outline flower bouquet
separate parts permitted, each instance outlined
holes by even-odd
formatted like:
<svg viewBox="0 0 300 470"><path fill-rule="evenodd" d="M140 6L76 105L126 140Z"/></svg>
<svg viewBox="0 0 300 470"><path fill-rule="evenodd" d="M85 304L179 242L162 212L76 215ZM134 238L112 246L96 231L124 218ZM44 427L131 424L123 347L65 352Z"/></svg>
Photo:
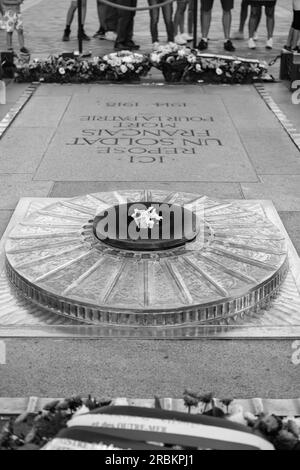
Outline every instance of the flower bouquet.
<svg viewBox="0 0 300 470"><path fill-rule="evenodd" d="M102 80L105 80L105 72L106 66L102 63L102 59L98 57L94 57L93 61L84 60L80 56L66 57L62 54L57 56L51 56L45 60L34 59L32 63L17 67L16 74L16 82L30 82L37 81L49 83L84 83Z"/></svg>
<svg viewBox="0 0 300 470"><path fill-rule="evenodd" d="M181 47L175 44L167 44L169 45L157 47L159 48L150 54L150 61L152 65L162 71L164 77L167 82L176 82L181 81L184 74L188 66L195 61L195 55L190 48L185 47Z"/></svg>
<svg viewBox="0 0 300 470"><path fill-rule="evenodd" d="M105 72L106 80L115 81L139 81L141 76L145 76L148 72L151 67L149 57L145 55L138 53L134 53L130 51L121 51L109 54L108 54L103 57L101 67L104 68L105 66Z"/></svg>
<svg viewBox="0 0 300 470"><path fill-rule="evenodd" d="M195 60L187 67L183 76L184 81L193 82L197 82L201 81L209 83L236 84L249 84L257 81L270 80L270 77L267 73L267 65L257 60L252 60L235 57L203 54L195 53Z"/></svg>

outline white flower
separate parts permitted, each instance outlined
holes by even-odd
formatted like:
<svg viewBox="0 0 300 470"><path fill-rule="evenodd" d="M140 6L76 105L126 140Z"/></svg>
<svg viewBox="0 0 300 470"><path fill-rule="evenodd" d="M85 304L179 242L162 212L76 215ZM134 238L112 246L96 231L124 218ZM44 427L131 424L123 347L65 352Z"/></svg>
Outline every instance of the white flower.
<svg viewBox="0 0 300 470"><path fill-rule="evenodd" d="M202 70L201 65L197 63L195 67L197 72L198 70L200 72Z"/></svg>
<svg viewBox="0 0 300 470"><path fill-rule="evenodd" d="M222 75L223 73L222 69L218 67L217 66L216 71L217 75Z"/></svg>
<svg viewBox="0 0 300 470"><path fill-rule="evenodd" d="M123 57L122 61L124 62L122 63L131 63L133 61L133 57L128 56L124 56L126 57Z"/></svg>
<svg viewBox="0 0 300 470"><path fill-rule="evenodd" d="M189 54L187 58L187 61L190 63L194 63L196 62L196 58L193 54Z"/></svg>
<svg viewBox="0 0 300 470"><path fill-rule="evenodd" d="M120 70L122 73L126 73L128 69L126 65L125 66L124 64L120 66Z"/></svg>
<svg viewBox="0 0 300 470"><path fill-rule="evenodd" d="M185 49L183 48L181 49L179 49L178 52L178 56L183 57L185 56Z"/></svg>
<svg viewBox="0 0 300 470"><path fill-rule="evenodd" d="M100 64L99 68L101 72L102 71L105 71L106 67L107 67L106 64L102 64L104 63Z"/></svg>
<svg viewBox="0 0 300 470"><path fill-rule="evenodd" d="M73 415L73 417L88 413L89 413L90 410L89 409L86 405L82 405Z"/></svg>
<svg viewBox="0 0 300 470"><path fill-rule="evenodd" d="M154 62L159 63L160 61L160 56L156 53L152 53L151 56L151 61Z"/></svg>
<svg viewBox="0 0 300 470"><path fill-rule="evenodd" d="M65 73L65 69L62 67L59 68L59 73L62 75L66 74Z"/></svg>

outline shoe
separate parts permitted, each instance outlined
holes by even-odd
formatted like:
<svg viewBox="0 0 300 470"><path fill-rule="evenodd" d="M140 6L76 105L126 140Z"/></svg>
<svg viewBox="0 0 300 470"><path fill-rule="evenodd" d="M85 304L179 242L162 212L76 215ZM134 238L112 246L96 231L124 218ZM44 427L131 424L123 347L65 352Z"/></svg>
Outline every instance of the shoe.
<svg viewBox="0 0 300 470"><path fill-rule="evenodd" d="M238 40L244 40L244 33L240 31L237 31L235 34L234 32L233 39Z"/></svg>
<svg viewBox="0 0 300 470"><path fill-rule="evenodd" d="M62 41L66 42L69 41L70 41L70 34L71 32L70 28L68 28L66 27L63 34Z"/></svg>
<svg viewBox="0 0 300 470"><path fill-rule="evenodd" d="M115 43L114 46L114 50L118 51L127 50L128 50L128 46L127 46L123 43Z"/></svg>
<svg viewBox="0 0 300 470"><path fill-rule="evenodd" d="M253 40L256 41L260 38L259 37L257 32L256 30L253 36Z"/></svg>
<svg viewBox="0 0 300 470"><path fill-rule="evenodd" d="M82 30L79 34L78 32L78 40L79 38L82 39L84 41L90 41L91 39L85 32L83 28Z"/></svg>
<svg viewBox="0 0 300 470"><path fill-rule="evenodd" d="M175 36L174 40L177 45L186 45L187 43L187 41L183 38L182 34L179 34Z"/></svg>
<svg viewBox="0 0 300 470"><path fill-rule="evenodd" d="M104 39L105 39L105 35L106 33L104 29L100 28L99 29L93 36L93 38Z"/></svg>
<svg viewBox="0 0 300 470"><path fill-rule="evenodd" d="M152 50L155 51L159 48L160 44L158 41L156 41L152 43Z"/></svg>
<svg viewBox="0 0 300 470"><path fill-rule="evenodd" d="M197 50L202 50L202 51L207 49L208 47L208 41L202 38L199 42L197 48L199 49Z"/></svg>
<svg viewBox="0 0 300 470"><path fill-rule="evenodd" d="M229 52L234 52L236 49L233 44L231 40L227 40L224 44L224 49Z"/></svg>
<svg viewBox="0 0 300 470"><path fill-rule="evenodd" d="M248 41L248 48L251 49L256 49L256 44L253 38L250 38Z"/></svg>
<svg viewBox="0 0 300 470"><path fill-rule="evenodd" d="M270 49L269 50L273 48L273 38L271 38L267 40L266 44L265 48L266 46L266 49Z"/></svg>
<svg viewBox="0 0 300 470"><path fill-rule="evenodd" d="M29 54L30 53L28 49L26 47L22 47L20 50L21 53L25 54Z"/></svg>
<svg viewBox="0 0 300 470"><path fill-rule="evenodd" d="M114 41L116 41L117 35L114 31L107 31L105 34L105 40Z"/></svg>
<svg viewBox="0 0 300 470"><path fill-rule="evenodd" d="M185 41L190 42L193 40L193 36L187 33L182 33L181 36Z"/></svg>
<svg viewBox="0 0 300 470"><path fill-rule="evenodd" d="M135 41L130 40L125 43L125 45L126 49L133 50L139 50L140 48L140 46L135 43L133 42Z"/></svg>

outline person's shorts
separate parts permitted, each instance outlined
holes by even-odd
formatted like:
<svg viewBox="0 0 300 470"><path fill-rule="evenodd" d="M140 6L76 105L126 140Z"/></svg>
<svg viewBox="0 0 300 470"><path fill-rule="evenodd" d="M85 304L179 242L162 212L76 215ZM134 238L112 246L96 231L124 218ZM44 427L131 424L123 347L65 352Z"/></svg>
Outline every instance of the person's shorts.
<svg viewBox="0 0 300 470"><path fill-rule="evenodd" d="M294 17L293 21L292 26L293 29L298 30L300 31L300 10L294 10Z"/></svg>
<svg viewBox="0 0 300 470"><path fill-rule="evenodd" d="M207 12L211 10L213 6L214 0L201 0L201 7L203 11ZM229 11L233 9L234 7L234 0L221 0L222 7L224 11Z"/></svg>
<svg viewBox="0 0 300 470"><path fill-rule="evenodd" d="M21 14L16 12L12 10L6 10L3 17L3 21L4 29L8 32L12 32L15 30L23 30L23 23Z"/></svg>

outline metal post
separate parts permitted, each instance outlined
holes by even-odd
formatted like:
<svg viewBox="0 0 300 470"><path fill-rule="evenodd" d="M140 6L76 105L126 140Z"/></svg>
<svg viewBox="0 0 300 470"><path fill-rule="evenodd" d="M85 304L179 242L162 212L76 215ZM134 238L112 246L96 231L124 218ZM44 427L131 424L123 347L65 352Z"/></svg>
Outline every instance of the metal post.
<svg viewBox="0 0 300 470"><path fill-rule="evenodd" d="M198 0L193 0L194 5L193 6L194 17L193 18L193 47L196 48L197 46L197 37L198 19Z"/></svg>
<svg viewBox="0 0 300 470"><path fill-rule="evenodd" d="M80 54L81 54L83 50L82 41L83 43L82 36L82 32L83 28L82 21L82 0L77 0L78 19L78 49Z"/></svg>

